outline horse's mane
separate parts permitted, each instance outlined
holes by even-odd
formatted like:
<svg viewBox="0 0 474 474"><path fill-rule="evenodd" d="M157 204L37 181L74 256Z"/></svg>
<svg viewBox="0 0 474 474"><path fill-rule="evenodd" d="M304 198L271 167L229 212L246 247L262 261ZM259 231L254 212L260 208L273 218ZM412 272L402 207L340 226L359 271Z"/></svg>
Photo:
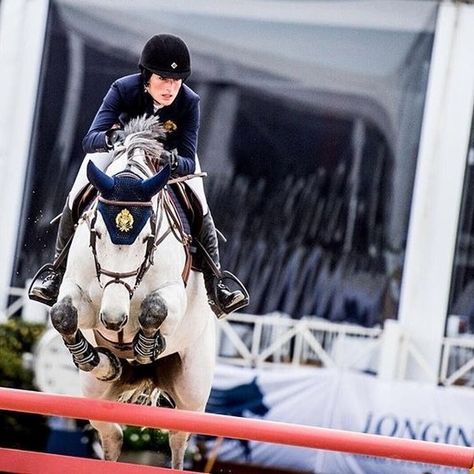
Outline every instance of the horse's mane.
<svg viewBox="0 0 474 474"><path fill-rule="evenodd" d="M147 117L144 115L139 117L131 119L124 127L125 141L128 157L131 157L136 149L140 149L144 151L146 156L150 158L158 158L163 150L163 146L161 140L165 135L164 129L156 116Z"/></svg>

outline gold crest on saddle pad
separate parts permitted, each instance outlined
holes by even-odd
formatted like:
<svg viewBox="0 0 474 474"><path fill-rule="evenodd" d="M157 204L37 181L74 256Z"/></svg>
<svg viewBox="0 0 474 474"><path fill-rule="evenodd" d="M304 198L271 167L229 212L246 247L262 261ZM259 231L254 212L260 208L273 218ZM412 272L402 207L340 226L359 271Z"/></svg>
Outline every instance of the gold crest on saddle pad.
<svg viewBox="0 0 474 474"><path fill-rule="evenodd" d="M132 229L134 221L133 215L127 210L129 209L122 209L116 216L115 220L116 226L121 232L128 232Z"/></svg>
<svg viewBox="0 0 474 474"><path fill-rule="evenodd" d="M168 120L163 123L163 128L164 128L166 132L173 132L178 129L176 123L171 120Z"/></svg>

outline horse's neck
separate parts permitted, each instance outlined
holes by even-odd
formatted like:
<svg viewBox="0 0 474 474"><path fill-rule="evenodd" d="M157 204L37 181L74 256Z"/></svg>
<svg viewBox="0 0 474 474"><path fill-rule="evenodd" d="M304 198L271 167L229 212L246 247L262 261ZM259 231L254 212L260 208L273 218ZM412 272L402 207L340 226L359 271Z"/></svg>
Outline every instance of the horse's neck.
<svg viewBox="0 0 474 474"><path fill-rule="evenodd" d="M157 171L150 160L146 155L145 151L139 148L134 148L132 155L128 157L127 162L127 168L132 170L143 178L148 178L154 175Z"/></svg>
<svg viewBox="0 0 474 474"><path fill-rule="evenodd" d="M143 178L147 178L153 175L157 171L153 167L150 161L146 156L145 152L140 149L135 149L131 157L128 158L127 163L129 167Z"/></svg>
<svg viewBox="0 0 474 474"><path fill-rule="evenodd" d="M126 150L116 155L113 161L106 171L108 175L112 176L122 171L128 170L132 171L144 179L150 177L156 172L153 168L143 149L135 148L131 156L129 156Z"/></svg>

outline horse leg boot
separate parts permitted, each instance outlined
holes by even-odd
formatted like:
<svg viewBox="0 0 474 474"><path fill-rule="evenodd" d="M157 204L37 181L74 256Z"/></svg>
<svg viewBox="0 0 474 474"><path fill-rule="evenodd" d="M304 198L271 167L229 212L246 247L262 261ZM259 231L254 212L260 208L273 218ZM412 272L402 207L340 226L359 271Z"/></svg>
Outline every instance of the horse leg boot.
<svg viewBox="0 0 474 474"><path fill-rule="evenodd" d="M203 251L207 253L214 265L207 261L205 257L202 260L202 268L205 286L208 298L209 305L218 318L225 316L234 310L244 306L248 304L248 300L242 291L238 290L232 291L226 286L222 280L222 276L220 273L220 262L218 246L218 239L213 219L209 211L203 218L202 226L198 236L198 242L203 246Z"/></svg>
<svg viewBox="0 0 474 474"><path fill-rule="evenodd" d="M94 348L87 340L78 327L78 313L76 308L72 303L71 297L67 296L53 306L51 310L51 321L53 326L61 335L66 346L73 357L73 361L79 369L87 372L94 371L94 375L100 380L105 381L112 381L116 380L120 377L122 370L122 366L120 360L110 350L103 348Z"/></svg>
<svg viewBox="0 0 474 474"><path fill-rule="evenodd" d="M63 209L59 223L59 227L56 240L55 253L55 263L47 265L40 270L35 277L29 291L30 298L44 303L51 306L57 301L60 286L66 269L67 251L66 247L74 233L75 224L72 213L67 200Z"/></svg>
<svg viewBox="0 0 474 474"><path fill-rule="evenodd" d="M133 348L135 359L139 364L148 364L154 362L158 357L166 348L166 341L160 332L159 328L167 316L168 310L165 302L158 292L156 291L151 293L142 301L139 319L140 329L136 335L133 342Z"/></svg>

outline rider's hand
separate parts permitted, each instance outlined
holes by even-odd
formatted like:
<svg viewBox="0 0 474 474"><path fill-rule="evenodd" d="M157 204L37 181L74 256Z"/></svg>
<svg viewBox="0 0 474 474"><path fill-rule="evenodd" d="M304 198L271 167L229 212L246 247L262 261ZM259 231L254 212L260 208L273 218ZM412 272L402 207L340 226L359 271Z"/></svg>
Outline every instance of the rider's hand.
<svg viewBox="0 0 474 474"><path fill-rule="evenodd" d="M106 144L109 150L111 150L117 146L118 145L123 143L125 139L125 134L123 130L115 128L112 128L106 132Z"/></svg>
<svg viewBox="0 0 474 474"><path fill-rule="evenodd" d="M178 164L178 158L177 151L175 150L170 151L164 150L161 152L160 159L160 163L165 167L168 163L170 166L171 171L173 171L177 168Z"/></svg>

